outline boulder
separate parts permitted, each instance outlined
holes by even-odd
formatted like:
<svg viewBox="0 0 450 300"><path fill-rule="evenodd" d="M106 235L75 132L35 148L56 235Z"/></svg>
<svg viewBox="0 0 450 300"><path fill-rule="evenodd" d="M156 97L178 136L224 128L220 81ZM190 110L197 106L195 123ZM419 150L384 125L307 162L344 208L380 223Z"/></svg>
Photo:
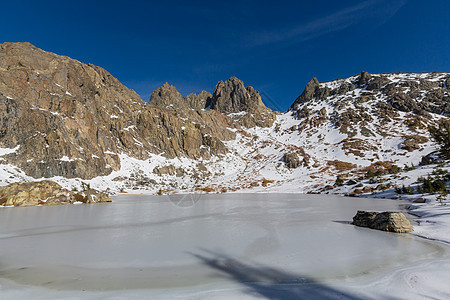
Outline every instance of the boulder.
<svg viewBox="0 0 450 300"><path fill-rule="evenodd" d="M283 157L283 160L288 168L296 168L300 166L300 160L297 154L293 153L285 153Z"/></svg>
<svg viewBox="0 0 450 300"><path fill-rule="evenodd" d="M159 175L159 176L166 175L171 175L171 176L175 175L176 171L176 170L175 166L171 165L167 165L169 166L157 167L156 166L153 170L153 173Z"/></svg>
<svg viewBox="0 0 450 300"><path fill-rule="evenodd" d="M356 215L353 218L353 224L357 226L364 227L370 227L378 213L377 212L359 211L358 211Z"/></svg>
<svg viewBox="0 0 450 300"><path fill-rule="evenodd" d="M368 227L374 229L393 232L402 233L413 231L413 228L411 224L406 218L404 214L400 212L380 212L358 211L356 215L353 218L353 224L357 226L364 227Z"/></svg>
<svg viewBox="0 0 450 300"><path fill-rule="evenodd" d="M7 206L25 206L70 204L76 202L90 203L103 202L112 202L111 198L105 193L90 189L81 193L74 192L63 188L55 182L47 180L37 182L13 183L0 188L0 205Z"/></svg>
<svg viewBox="0 0 450 300"><path fill-rule="evenodd" d="M414 203L426 203L426 198L422 197L419 197L412 201Z"/></svg>
<svg viewBox="0 0 450 300"><path fill-rule="evenodd" d="M95 203L112 202L111 198L105 193L103 192L98 192L97 190L93 189L89 189L89 190L79 193L76 194L79 195L78 201L85 203Z"/></svg>

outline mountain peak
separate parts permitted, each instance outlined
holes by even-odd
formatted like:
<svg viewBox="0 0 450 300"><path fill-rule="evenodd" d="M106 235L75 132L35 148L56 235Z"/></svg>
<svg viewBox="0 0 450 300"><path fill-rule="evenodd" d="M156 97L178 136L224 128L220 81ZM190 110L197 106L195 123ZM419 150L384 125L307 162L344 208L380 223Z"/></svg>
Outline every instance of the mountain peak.
<svg viewBox="0 0 450 300"><path fill-rule="evenodd" d="M264 127L271 126L275 118L273 111L266 107L262 101L260 94L252 86L245 87L243 81L235 77L231 77L226 81L219 81L212 96L210 108L225 114L238 114L243 113L239 118L246 127L260 126Z"/></svg>
<svg viewBox="0 0 450 300"><path fill-rule="evenodd" d="M149 100L149 104L163 108L167 108L171 107L173 108L186 107L186 104L184 98L178 91L176 87L166 82L159 88L153 91Z"/></svg>
<svg viewBox="0 0 450 300"><path fill-rule="evenodd" d="M157 89L152 92L149 102L149 104L162 108L166 108L173 109L181 111L182 110L189 109L200 110L205 108L209 104L212 94L206 91L201 91L198 95L194 93L189 94L188 96L184 97L179 92L176 87L166 82L164 85Z"/></svg>
<svg viewBox="0 0 450 300"><path fill-rule="evenodd" d="M256 107L265 107L257 90L256 92L251 86L245 87L243 81L235 77L231 77L226 81L219 81L216 86L211 103L211 108L226 114L243 112Z"/></svg>
<svg viewBox="0 0 450 300"><path fill-rule="evenodd" d="M313 77L306 85L304 90L300 96L296 98L296 99L289 109L289 110L293 110L297 108L298 106L299 105L314 98L316 91L319 87L319 82L317 78Z"/></svg>

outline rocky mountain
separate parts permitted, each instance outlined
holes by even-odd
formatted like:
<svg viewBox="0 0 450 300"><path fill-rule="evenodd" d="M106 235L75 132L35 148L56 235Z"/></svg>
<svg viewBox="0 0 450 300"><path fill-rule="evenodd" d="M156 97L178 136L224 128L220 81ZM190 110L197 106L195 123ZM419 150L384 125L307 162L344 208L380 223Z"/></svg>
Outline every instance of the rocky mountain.
<svg viewBox="0 0 450 300"><path fill-rule="evenodd" d="M291 106L290 110L300 122L298 130L308 132L326 122L333 124L334 128L339 129L339 133L347 135L346 139L342 141L342 148L346 153L365 158L368 153L376 153L378 158L382 154L378 152L384 145L376 142L377 138L381 143L381 138L386 141L394 137L401 138L400 148L409 152L420 149L429 141L426 130L429 125L434 123L439 116L450 117L450 93L446 84L450 75L439 73L409 74L400 73L394 74L369 74L363 71L360 75L321 84L314 78L308 83L304 91Z"/></svg>
<svg viewBox="0 0 450 300"><path fill-rule="evenodd" d="M221 192L252 189L262 191L324 191L335 187L336 177L349 179L362 176L369 171L386 172L392 169L419 164L422 158L436 150L436 145L430 138L427 128L441 119L450 117L450 73L414 73L370 74L365 72L346 78L323 83L313 78L286 113L275 113L264 105L258 92L235 77L218 82L213 93L204 91L184 97L172 86L167 83L153 92L148 102L143 101L135 92L127 88L104 69L41 50L28 43L5 43L0 46L0 184L46 177L56 181L69 189L87 182L94 188L102 190L108 187L111 191L136 190L165 193L185 191Z"/></svg>
<svg viewBox="0 0 450 300"><path fill-rule="evenodd" d="M209 109L217 111L232 118L238 124L248 128L256 126L263 127L271 127L275 119L275 113L264 105L258 92L251 86L245 87L243 82L236 77L232 77L226 81L219 81L217 84L213 94L203 91L197 95L193 94L183 97L175 87L166 83L161 87L152 92L149 102L149 104L162 108L176 110L177 114L190 119L193 117L190 111L195 110L202 110Z"/></svg>
<svg viewBox="0 0 450 300"><path fill-rule="evenodd" d="M151 96L156 105L150 105L142 100L135 92L127 88L102 68L41 50L28 43L4 43L0 47L0 147L16 149L2 157L5 162L17 166L28 175L35 178L61 176L68 178L81 178L86 179L109 174L120 169L120 153L142 160L148 159L152 154L160 154L166 158L183 157L195 158L199 157L206 158L228 151L222 142L235 138L235 132L228 129L238 126L229 118L213 110L205 110L197 109L189 115L190 121L173 114L169 108L162 107L168 96L178 108L184 107L184 98L172 87L165 85ZM209 95L204 92L198 95L189 95L186 106L195 108L202 107Z"/></svg>

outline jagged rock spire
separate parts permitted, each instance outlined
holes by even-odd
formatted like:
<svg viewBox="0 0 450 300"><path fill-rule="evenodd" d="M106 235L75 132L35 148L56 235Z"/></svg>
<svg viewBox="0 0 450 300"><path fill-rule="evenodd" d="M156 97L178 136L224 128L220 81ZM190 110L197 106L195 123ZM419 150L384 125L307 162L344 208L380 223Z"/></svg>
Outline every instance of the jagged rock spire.
<svg viewBox="0 0 450 300"><path fill-rule="evenodd" d="M310 100L313 99L317 89L319 88L319 82L316 77L313 77L306 85L304 90L300 96L296 98L296 99L292 105L291 104L290 110L296 109L298 105Z"/></svg>
<svg viewBox="0 0 450 300"><path fill-rule="evenodd" d="M210 108L225 114L242 113L240 112L247 113L240 119L246 127L260 126L264 127L271 126L275 117L273 111L266 107L262 101L260 94L252 86L245 87L243 81L235 77L232 77L226 81L219 81L212 96Z"/></svg>

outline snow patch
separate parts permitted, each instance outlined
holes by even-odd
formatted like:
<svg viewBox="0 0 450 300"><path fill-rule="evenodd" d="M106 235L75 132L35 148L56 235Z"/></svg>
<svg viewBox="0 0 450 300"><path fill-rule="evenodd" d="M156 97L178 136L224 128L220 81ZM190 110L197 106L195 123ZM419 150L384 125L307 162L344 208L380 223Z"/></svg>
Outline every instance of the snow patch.
<svg viewBox="0 0 450 300"><path fill-rule="evenodd" d="M9 154L15 153L20 147L20 145L18 145L14 148L0 148L0 156L3 156Z"/></svg>

